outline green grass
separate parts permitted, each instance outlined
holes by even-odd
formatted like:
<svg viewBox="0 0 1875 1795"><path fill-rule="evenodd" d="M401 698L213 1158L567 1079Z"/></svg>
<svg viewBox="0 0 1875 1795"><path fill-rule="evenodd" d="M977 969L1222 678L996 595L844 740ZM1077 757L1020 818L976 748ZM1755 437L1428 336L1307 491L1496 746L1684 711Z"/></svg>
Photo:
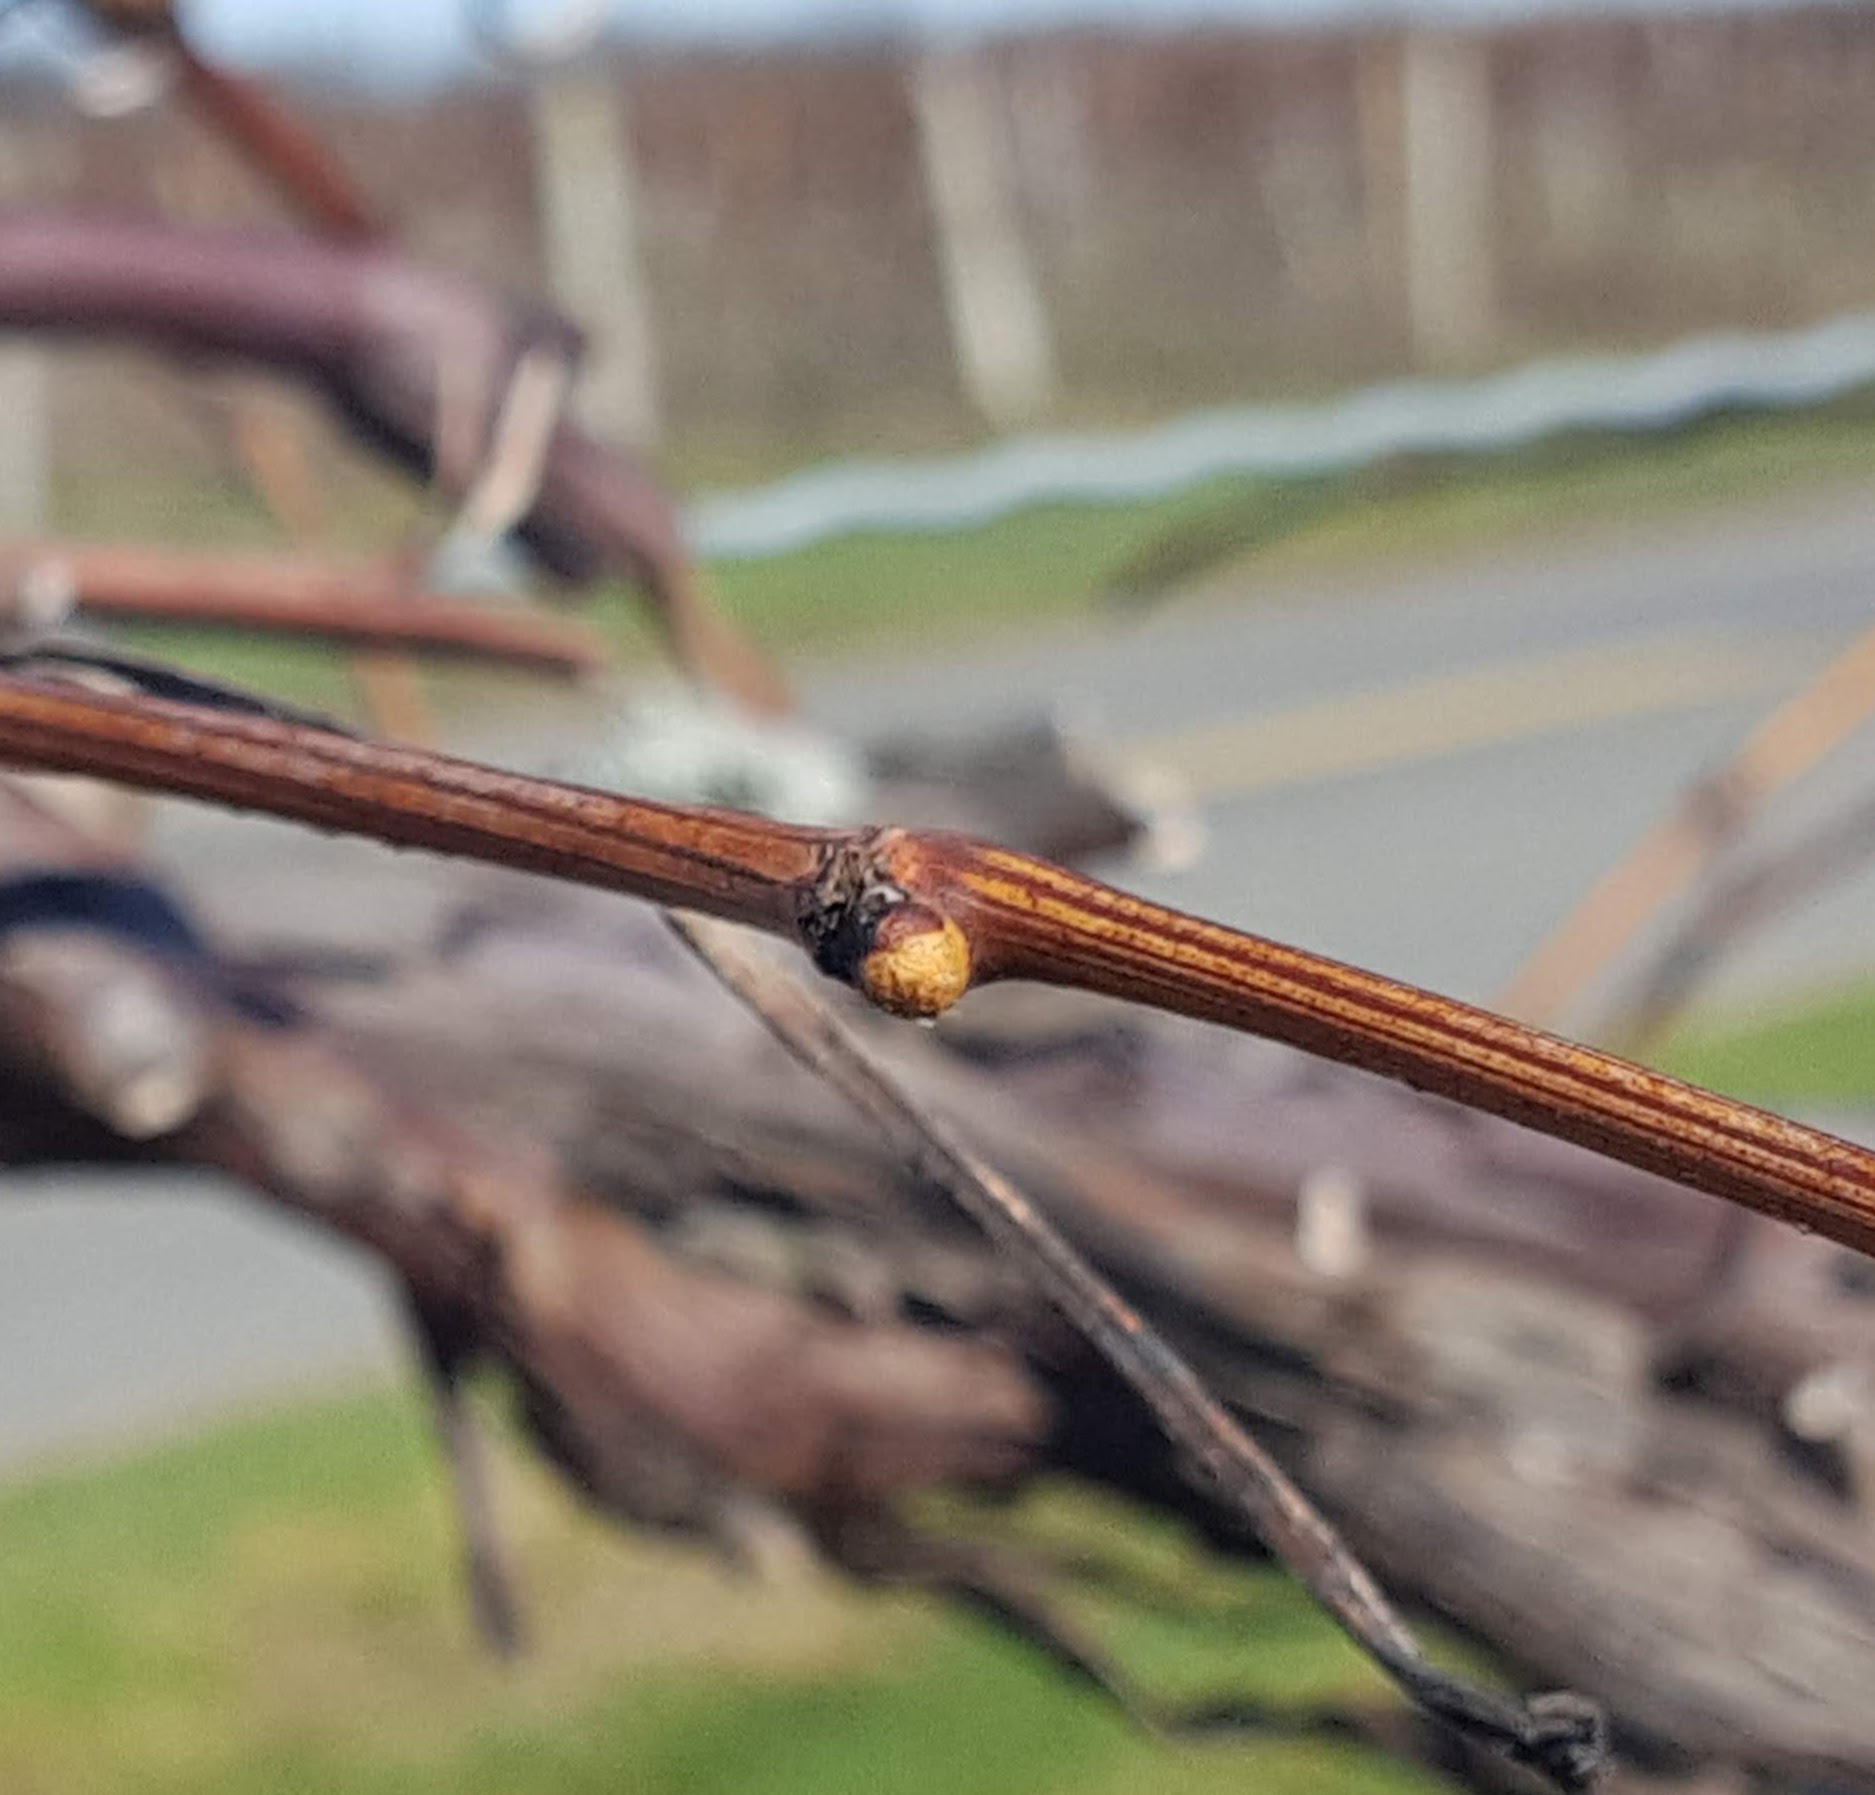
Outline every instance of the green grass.
<svg viewBox="0 0 1875 1795"><path fill-rule="evenodd" d="M971 640L988 631L1112 612L1116 588L1144 563L1181 563L1180 547L1207 550L1187 577L1237 598L1299 574L1356 573L1427 563L1484 546L1566 538L1582 531L1724 504L1747 494L1804 483L1875 476L1875 419L1862 405L1791 417L1731 416L1660 438L1571 437L1473 462L1443 460L1386 474L1329 481L1221 479L1164 500L1121 506L1045 505L954 536L848 537L768 560L721 565L714 574L725 604L780 653L846 653L899 644Z"/></svg>
<svg viewBox="0 0 1875 1795"><path fill-rule="evenodd" d="M724 604L781 659L970 645L993 633L1113 615L1115 585L1140 569L1240 600L1287 577L1393 572L1494 545L1565 540L1591 529L1717 507L1777 488L1875 477L1875 414L1864 400L1795 416L1734 415L1659 438L1570 437L1478 461L1440 460L1342 480L1281 482L1225 478L1165 500L1126 505L1052 505L947 536L852 536L769 559L718 565L713 577ZM122 473L69 483L61 495L59 527L78 535L255 546L268 535L254 502L225 489L199 493ZM329 704L345 702L345 678L336 655L267 641L237 650L211 632L137 630L135 644L225 677L269 677L283 695ZM407 494L348 488L338 539L353 550L382 542L415 521ZM652 637L627 593L602 592L595 616L628 662L650 653Z"/></svg>
<svg viewBox="0 0 1875 1795"><path fill-rule="evenodd" d="M1875 1106L1875 985L1858 985L1778 1009L1741 1017L1695 1019L1669 1043L1661 1056L1664 1067L1677 1075L1737 1097L1779 1108Z"/></svg>
<svg viewBox="0 0 1875 1795"><path fill-rule="evenodd" d="M536 1645L516 1669L494 1667L467 1637L453 1566L454 1537L424 1419L412 1399L385 1393L292 1408L98 1470L60 1475L0 1494L0 1786L10 1795L229 1795L346 1790L349 1795L577 1795L585 1790L943 1795L1012 1790L1151 1795L1155 1791L1409 1795L1426 1781L1368 1752L1266 1736L1174 1749L1153 1742L1021 1646L982 1623L916 1597L863 1595L813 1575L773 1588L731 1576L694 1551L632 1537L580 1510L530 1457L504 1449L500 1503L521 1563ZM1015 1518L1030 1534L1098 1543L1187 1591L1196 1613L1180 1620L1084 1597L1079 1608L1159 1687L1290 1703L1385 1700L1372 1674L1280 1574L1209 1567L1171 1529L1057 1492Z"/></svg>

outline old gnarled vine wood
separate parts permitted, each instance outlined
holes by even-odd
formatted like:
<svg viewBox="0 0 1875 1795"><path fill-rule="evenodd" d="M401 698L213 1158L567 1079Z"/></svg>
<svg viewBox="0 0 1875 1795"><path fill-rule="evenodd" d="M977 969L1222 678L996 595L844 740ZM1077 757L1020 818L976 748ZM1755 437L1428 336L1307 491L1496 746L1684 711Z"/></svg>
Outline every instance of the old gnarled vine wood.
<svg viewBox="0 0 1875 1795"><path fill-rule="evenodd" d="M1432 1665L1371 1575L1332 1527L1145 1315L1121 1298L1038 1206L984 1160L860 1042L823 1000L747 951L735 930L697 916L671 913L671 924L724 985L752 1010L789 1052L864 1114L919 1180L941 1189L1034 1284L1147 1405L1195 1478L1252 1526L1260 1539L1403 1692L1466 1739L1490 1746L1535 1769L1564 1791L1587 1788L1606 1767L1606 1724L1599 1707L1570 1691L1552 1691L1519 1701ZM910 935L909 952L949 963L958 937L949 927Z"/></svg>
<svg viewBox="0 0 1875 1795"><path fill-rule="evenodd" d="M265 813L353 835L534 871L744 923L801 942L820 966L899 1014L935 1014L990 979L1021 978L1097 992L1274 1039L1432 1091L1821 1233L1861 1252L1875 1252L1875 1155L1842 1140L1431 993L1133 898L1057 866L952 835L800 828L734 812L661 805L523 776L436 754L363 742L301 725L131 696L104 696L43 680L0 680L0 761L22 768L79 773Z"/></svg>

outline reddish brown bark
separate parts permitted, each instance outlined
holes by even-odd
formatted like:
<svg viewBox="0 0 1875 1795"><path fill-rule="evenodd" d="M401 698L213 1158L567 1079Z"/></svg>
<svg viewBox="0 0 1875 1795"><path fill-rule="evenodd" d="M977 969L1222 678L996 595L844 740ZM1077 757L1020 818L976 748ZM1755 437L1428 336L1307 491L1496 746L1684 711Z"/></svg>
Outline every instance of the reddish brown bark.
<svg viewBox="0 0 1875 1795"><path fill-rule="evenodd" d="M430 653L507 662L561 675L591 673L606 665L607 651L597 635L574 620L510 606L494 606L413 591L399 562L332 564L303 557L203 555L146 548L39 544L0 551L0 582L13 587L39 569L56 582L76 610L87 616L203 625L321 638L362 647L415 649Z"/></svg>
<svg viewBox="0 0 1875 1795"><path fill-rule="evenodd" d="M1271 1038L1443 1094L1868 1251L1875 1250L1875 1154L1825 1134L1437 995L1133 898L1068 870L956 836L805 829L738 813L653 804L499 771L448 757L349 740L291 724L15 679L0 684L0 759L22 768L81 773L596 886L745 923L805 944L820 965L895 1011L937 1014L975 983L1017 977L1100 993Z"/></svg>
<svg viewBox="0 0 1875 1795"><path fill-rule="evenodd" d="M506 382L531 347L577 356L579 333L551 312L501 301L467 282L418 267L383 247L323 244L258 233L208 231L157 223L0 211L0 327L90 338L121 336L149 345L261 364L321 390L362 441L420 478L459 482L473 470L438 466L451 385L482 394L470 428L476 444L487 441ZM547 443L541 479L517 531L549 572L576 583L611 574L640 582L681 666L759 710L785 708L786 688L766 660L707 599L669 497L641 464L561 421Z"/></svg>

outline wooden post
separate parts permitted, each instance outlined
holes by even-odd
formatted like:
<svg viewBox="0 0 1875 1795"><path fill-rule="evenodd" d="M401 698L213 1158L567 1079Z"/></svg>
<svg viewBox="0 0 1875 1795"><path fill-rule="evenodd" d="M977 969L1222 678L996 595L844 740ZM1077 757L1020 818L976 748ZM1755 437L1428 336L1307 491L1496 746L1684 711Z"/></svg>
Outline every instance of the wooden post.
<svg viewBox="0 0 1875 1795"><path fill-rule="evenodd" d="M626 104L617 74L600 62L592 70L565 68L540 77L529 88L538 196L550 283L557 301L591 332L592 339L572 404L581 421L600 439L639 448L653 446L661 430L661 412L651 309L637 242L636 185Z"/></svg>
<svg viewBox="0 0 1875 1795"><path fill-rule="evenodd" d="M0 336L0 535L39 536L49 527L51 440L51 367L46 350L26 336ZM0 202L18 203L35 185L23 134L10 140L0 139Z"/></svg>
<svg viewBox="0 0 1875 1795"><path fill-rule="evenodd" d="M975 407L996 428L1011 428L1031 421L1048 401L1054 386L1054 356L1048 319L1024 238L1012 176L1013 149L987 63L967 52L932 51L921 54L913 66L911 84L925 176L935 225L939 263L960 378Z"/></svg>
<svg viewBox="0 0 1875 1795"><path fill-rule="evenodd" d="M1403 52L1400 38L1393 33L1364 32L1357 43L1354 75L1358 142L1361 160L1368 267L1374 316L1394 321L1403 302L1405 192L1403 102Z"/></svg>
<svg viewBox="0 0 1875 1795"><path fill-rule="evenodd" d="M50 371L45 350L19 339L0 339L0 536L39 536L48 528L50 501Z"/></svg>
<svg viewBox="0 0 1875 1795"><path fill-rule="evenodd" d="M1497 336L1498 310L1493 223L1494 170L1488 59L1483 40L1459 33L1427 29L1410 31L1404 42L1401 80L1404 189L1404 252L1409 323L1416 359L1433 366L1483 359Z"/></svg>
<svg viewBox="0 0 1875 1795"><path fill-rule="evenodd" d="M1580 76L1544 96L1528 121L1542 210L1545 248L1555 260L1566 265L1588 260L1604 250L1623 213L1625 166L1620 118L1608 83Z"/></svg>

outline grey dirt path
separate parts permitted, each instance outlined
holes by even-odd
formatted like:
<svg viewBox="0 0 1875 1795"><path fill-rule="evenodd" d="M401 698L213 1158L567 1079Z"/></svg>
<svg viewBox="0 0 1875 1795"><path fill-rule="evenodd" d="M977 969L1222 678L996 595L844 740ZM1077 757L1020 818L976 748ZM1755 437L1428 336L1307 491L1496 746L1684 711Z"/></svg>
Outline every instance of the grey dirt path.
<svg viewBox="0 0 1875 1795"><path fill-rule="evenodd" d="M1842 493L1731 521L1707 519L1586 547L1487 559L1348 592L1317 588L1262 592L1252 601L1191 603L1080 641L1033 642L985 661L961 654L886 673L837 672L812 687L815 710L851 728L884 728L943 718L978 719L1051 704L1109 741L1139 741L1145 754L1226 721L1330 713L1355 745L1370 723L1362 699L1428 690L1436 701L1455 674L1553 687L1548 670L1567 669L1578 720L1466 749L1382 758L1351 776L1298 778L1232 794L1207 805L1208 853L1189 873L1134 880L1155 897L1463 996L1487 997L1583 888L1666 803L1689 774L1739 741L1755 719L1875 618L1875 477L1867 493ZM1741 976L1830 969L1863 954L1858 894L1749 960ZM1676 655L1709 671L1709 697L1600 715L1598 684L1633 658L1670 671ZM1792 808L1793 820L1853 781L1875 777L1875 730Z"/></svg>
<svg viewBox="0 0 1875 1795"><path fill-rule="evenodd" d="M809 680L810 708L839 727L873 730L964 724L1049 706L1077 719L1121 754L1198 770L1210 849L1188 872L1130 877L1154 896L1467 997L1488 997L1576 894L1703 764L1732 745L1767 707L1875 617L1875 507L1860 493L1838 493L1577 547L1505 555L1346 589L1299 587L1185 604L1114 627L895 665L830 669ZM0 1469L322 1377L393 1373L402 1363L380 1287L355 1257L228 1193L88 1179L11 1190L0 1208ZM177 806L161 829L162 855L227 939L414 944L436 916L441 883L424 861ZM1867 960L1875 884L1861 881L1743 958L1733 987L1826 976ZM1875 747L1860 743L1808 791L1793 818L1875 774ZM336 865L346 868L345 903L333 904Z"/></svg>

